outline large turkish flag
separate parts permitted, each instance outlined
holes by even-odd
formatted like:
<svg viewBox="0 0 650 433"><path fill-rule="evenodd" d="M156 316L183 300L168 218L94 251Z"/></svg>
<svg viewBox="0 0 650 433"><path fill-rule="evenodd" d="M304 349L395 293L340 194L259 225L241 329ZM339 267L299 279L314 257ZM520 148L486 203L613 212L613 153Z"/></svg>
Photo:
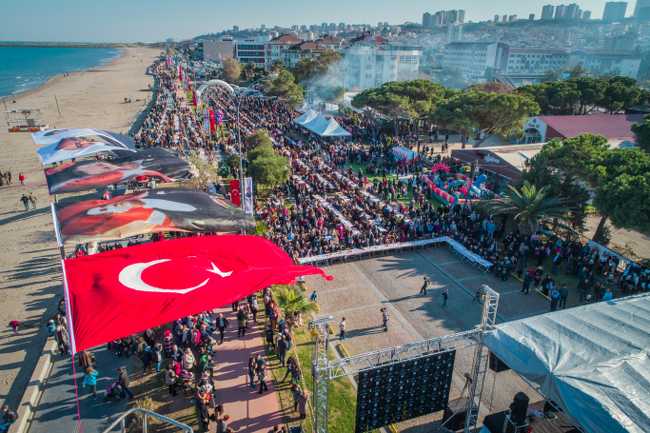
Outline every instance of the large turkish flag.
<svg viewBox="0 0 650 433"><path fill-rule="evenodd" d="M329 279L322 270L316 267L295 265L290 257L272 242L257 236L224 235L192 237L144 244L64 261L64 277L67 283L67 296L73 331L73 351L77 352L193 314L227 305L273 284L289 284L302 275L320 274Z"/></svg>

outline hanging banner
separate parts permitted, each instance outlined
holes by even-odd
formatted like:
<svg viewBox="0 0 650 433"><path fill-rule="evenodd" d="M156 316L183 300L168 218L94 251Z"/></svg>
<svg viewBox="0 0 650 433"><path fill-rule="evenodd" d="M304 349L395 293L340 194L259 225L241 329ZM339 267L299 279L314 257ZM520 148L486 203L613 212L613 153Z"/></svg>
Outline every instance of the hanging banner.
<svg viewBox="0 0 650 433"><path fill-rule="evenodd" d="M244 180L244 212L248 215L252 216L254 213L253 190L253 182L251 177L246 177Z"/></svg>
<svg viewBox="0 0 650 433"><path fill-rule="evenodd" d="M32 134L32 138L35 143L43 146L36 150L43 166L57 163L68 160L91 156L95 155L99 153L117 150L130 151L131 143L122 137L117 137L108 131L92 129L53 129Z"/></svg>
<svg viewBox="0 0 650 433"><path fill-rule="evenodd" d="M89 159L64 162L44 170L50 194L58 194L91 190L127 182L139 177L144 176L163 182L170 182L191 177L189 163L177 157L171 152L161 148L148 148L133 152L119 152L117 157L105 160Z"/></svg>
<svg viewBox="0 0 650 433"><path fill-rule="evenodd" d="M88 200L78 202L56 209L62 237L65 242L78 244L96 241L106 241L117 240L139 235L166 232L238 232L254 228L254 221L239 209L232 206L225 201L201 191L177 189L160 189L120 195L108 200Z"/></svg>
<svg viewBox="0 0 650 433"><path fill-rule="evenodd" d="M231 304L273 284L289 284L299 277L307 275L319 275L331 280L321 269L313 266L299 266L280 248L265 238L255 236L224 235L220 236L202 236L154 242L72 259L64 260L65 293L70 311L72 349L74 353L177 320L183 317Z"/></svg>

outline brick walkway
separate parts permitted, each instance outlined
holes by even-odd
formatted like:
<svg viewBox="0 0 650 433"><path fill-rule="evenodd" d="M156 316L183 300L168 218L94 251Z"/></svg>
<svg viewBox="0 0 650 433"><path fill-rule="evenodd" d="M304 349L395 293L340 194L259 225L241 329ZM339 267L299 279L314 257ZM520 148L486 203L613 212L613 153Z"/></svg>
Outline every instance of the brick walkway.
<svg viewBox="0 0 650 433"><path fill-rule="evenodd" d="M253 389L248 385L247 370L248 361L250 354L264 354L263 339L263 325L254 326L250 320L249 333L244 337L237 337L237 321L234 313L229 309L222 310L229 321L229 327L225 335L224 343L218 346L216 350L216 367L214 373L214 377L217 390L217 403L224 404L224 413L230 415L230 426L239 433L267 433L274 425L282 423L283 416L278 397L273 386L271 372L267 372L266 376L269 390L262 395L258 394L259 386ZM215 431L212 424L210 431Z"/></svg>

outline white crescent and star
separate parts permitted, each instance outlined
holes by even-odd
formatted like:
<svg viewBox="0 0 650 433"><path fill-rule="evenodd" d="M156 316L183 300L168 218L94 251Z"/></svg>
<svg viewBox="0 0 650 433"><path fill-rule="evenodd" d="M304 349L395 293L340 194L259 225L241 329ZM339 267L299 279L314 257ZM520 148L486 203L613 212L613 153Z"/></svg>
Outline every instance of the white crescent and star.
<svg viewBox="0 0 650 433"><path fill-rule="evenodd" d="M205 286L211 278L207 278L199 284L192 287L184 288L165 289L153 286L147 283L142 280L142 273L147 269L155 265L171 261L171 259L160 259L148 262L131 264L123 268L119 274L118 279L121 284L130 289L143 292L162 293L175 293L183 295ZM206 271L217 275L222 278L228 278L232 273L232 271L224 272L219 269L212 261L211 268Z"/></svg>

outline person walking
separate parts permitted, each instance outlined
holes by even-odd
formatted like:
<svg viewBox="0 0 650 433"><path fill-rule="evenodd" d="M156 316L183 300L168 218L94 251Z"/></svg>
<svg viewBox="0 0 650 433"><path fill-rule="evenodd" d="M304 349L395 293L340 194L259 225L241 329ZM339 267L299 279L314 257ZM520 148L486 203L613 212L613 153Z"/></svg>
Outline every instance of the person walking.
<svg viewBox="0 0 650 433"><path fill-rule="evenodd" d="M34 210L36 209L36 204L37 200L33 193L31 191L28 195L28 198L29 202Z"/></svg>
<svg viewBox="0 0 650 433"><path fill-rule="evenodd" d="M423 284L420 289L419 294L419 295L423 295L426 296L427 294L427 289L429 285L430 281L428 277L426 276L425 275L423 282Z"/></svg>
<svg viewBox="0 0 650 433"><path fill-rule="evenodd" d="M85 388L87 385L89 387L93 397L97 397L97 380L98 372L91 367L87 367L83 378L82 385Z"/></svg>
<svg viewBox="0 0 650 433"><path fill-rule="evenodd" d="M343 316L341 320L339 323L339 339L341 340L345 340L346 324L346 318L344 317Z"/></svg>
<svg viewBox="0 0 650 433"><path fill-rule="evenodd" d="M527 272L524 276L524 277L522 285L521 293L528 294L529 294L530 287L533 281L533 278L531 274Z"/></svg>
<svg viewBox="0 0 650 433"><path fill-rule="evenodd" d="M259 395L266 391L268 391L268 387L265 380L266 374L266 363L263 357L261 355L257 361L257 376L259 383Z"/></svg>
<svg viewBox="0 0 650 433"><path fill-rule="evenodd" d="M259 355L252 355L249 357L248 364L248 374L249 384L252 389L255 389L255 375L257 356Z"/></svg>
<svg viewBox="0 0 650 433"><path fill-rule="evenodd" d="M225 331L228 326L228 320L224 317L223 313L219 313L217 318L216 321L216 327L219 332L219 338L220 336L219 344L222 344L224 339L224 335Z"/></svg>
<svg viewBox="0 0 650 433"><path fill-rule="evenodd" d="M29 210L29 199L27 195L23 193L20 199L20 200L23 204L26 212L27 211Z"/></svg>
<svg viewBox="0 0 650 433"><path fill-rule="evenodd" d="M388 325L389 317L388 312L386 307L382 307L380 310L380 311L382 315L382 324L384 332L387 332L388 330Z"/></svg>
<svg viewBox="0 0 650 433"><path fill-rule="evenodd" d="M567 284L562 284L558 291L560 296L559 303L559 308L562 309L566 308L566 306L568 295L568 289L566 285Z"/></svg>
<svg viewBox="0 0 650 433"><path fill-rule="evenodd" d="M442 295L443 301L442 306L444 309L447 305L448 299L448 289L447 287L443 287L442 291Z"/></svg>
<svg viewBox="0 0 650 433"><path fill-rule="evenodd" d="M25 179L26 179L24 174L21 172L19 172L19 176L18 176L20 184L23 185L24 185L24 183Z"/></svg>

